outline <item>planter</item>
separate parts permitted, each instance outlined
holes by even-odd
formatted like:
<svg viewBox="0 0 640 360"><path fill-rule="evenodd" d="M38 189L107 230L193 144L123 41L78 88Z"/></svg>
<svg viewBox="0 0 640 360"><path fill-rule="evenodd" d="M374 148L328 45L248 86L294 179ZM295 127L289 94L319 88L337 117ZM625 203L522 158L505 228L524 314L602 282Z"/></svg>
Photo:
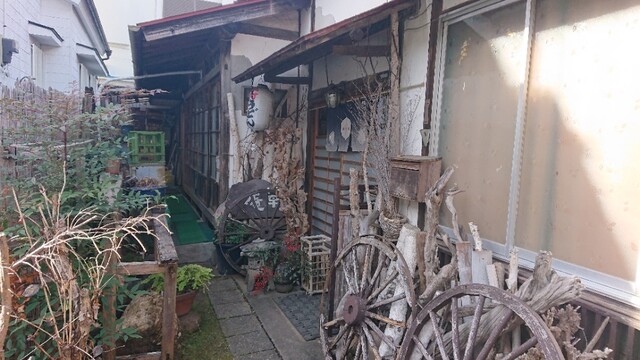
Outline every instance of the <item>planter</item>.
<svg viewBox="0 0 640 360"><path fill-rule="evenodd" d="M114 175L118 175L120 172L120 160L118 159L109 159L108 161L107 159L106 172L109 174Z"/></svg>
<svg viewBox="0 0 640 360"><path fill-rule="evenodd" d="M382 229L384 239L395 243L398 239L403 225L407 222L407 218L400 215L397 215L392 218L389 218L382 213L380 213L379 220L380 226Z"/></svg>
<svg viewBox="0 0 640 360"><path fill-rule="evenodd" d="M176 296L176 315L181 316L185 315L190 312L195 298L198 292L193 291L184 294L180 294Z"/></svg>
<svg viewBox="0 0 640 360"><path fill-rule="evenodd" d="M275 290L279 293L288 293L292 291L294 286L293 283L274 283Z"/></svg>

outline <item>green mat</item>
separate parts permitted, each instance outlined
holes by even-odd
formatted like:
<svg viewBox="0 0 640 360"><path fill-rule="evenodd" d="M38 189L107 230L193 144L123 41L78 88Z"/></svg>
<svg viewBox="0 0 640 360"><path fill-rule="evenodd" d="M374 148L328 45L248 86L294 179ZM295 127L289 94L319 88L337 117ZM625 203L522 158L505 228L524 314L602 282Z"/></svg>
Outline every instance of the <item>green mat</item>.
<svg viewBox="0 0 640 360"><path fill-rule="evenodd" d="M169 224L172 230L175 234L174 238L177 245L182 245L200 243L213 241L213 232L205 222L200 221L198 216L186 198L180 194L174 197L167 199L167 213L171 216L169 219Z"/></svg>

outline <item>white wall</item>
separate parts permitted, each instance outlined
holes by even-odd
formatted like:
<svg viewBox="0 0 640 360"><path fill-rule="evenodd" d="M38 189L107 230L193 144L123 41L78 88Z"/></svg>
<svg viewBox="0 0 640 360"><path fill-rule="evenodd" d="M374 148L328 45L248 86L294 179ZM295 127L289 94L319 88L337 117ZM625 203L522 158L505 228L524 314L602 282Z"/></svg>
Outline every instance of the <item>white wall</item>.
<svg viewBox="0 0 640 360"><path fill-rule="evenodd" d="M0 15L2 23L2 36L16 40L19 50L19 54L13 54L12 61L0 70L0 82L11 86L18 80L26 76L31 76L31 44L39 41L29 35L29 21L53 28L64 40L57 46L40 45L43 52L44 87L50 87L61 90L70 90L72 83L79 82L80 64L77 54L77 42L95 48L101 48L101 44L97 43L95 39L97 33L95 29L88 29L82 24L81 20L74 10L72 3L65 0L31 0L13 1L3 0ZM96 74L92 73L90 77L94 82ZM94 36L88 36L88 31L92 32Z"/></svg>
<svg viewBox="0 0 640 360"><path fill-rule="evenodd" d="M384 0L351 0L347 2L332 0L316 0L315 31L354 16L388 2Z"/></svg>
<svg viewBox="0 0 640 360"><path fill-rule="evenodd" d="M129 39L128 26L147 21L158 19L162 17L162 0L94 0L97 8L108 40L111 48L113 52L109 60L105 61L110 70L111 77L127 77L133 75L133 68L131 51Z"/></svg>

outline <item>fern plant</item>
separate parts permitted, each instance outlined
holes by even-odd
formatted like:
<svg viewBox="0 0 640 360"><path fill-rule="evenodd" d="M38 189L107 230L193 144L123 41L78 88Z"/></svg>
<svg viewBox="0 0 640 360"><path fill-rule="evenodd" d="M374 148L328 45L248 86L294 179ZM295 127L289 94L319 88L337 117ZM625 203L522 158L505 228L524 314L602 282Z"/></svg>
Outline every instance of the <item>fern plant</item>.
<svg viewBox="0 0 640 360"><path fill-rule="evenodd" d="M176 279L176 285L178 294L201 290L206 290L209 282L213 277L212 269L196 264L188 264L178 268ZM149 284L149 288L153 291L160 292L164 289L164 277L162 273L158 273L148 277L142 282L145 284Z"/></svg>

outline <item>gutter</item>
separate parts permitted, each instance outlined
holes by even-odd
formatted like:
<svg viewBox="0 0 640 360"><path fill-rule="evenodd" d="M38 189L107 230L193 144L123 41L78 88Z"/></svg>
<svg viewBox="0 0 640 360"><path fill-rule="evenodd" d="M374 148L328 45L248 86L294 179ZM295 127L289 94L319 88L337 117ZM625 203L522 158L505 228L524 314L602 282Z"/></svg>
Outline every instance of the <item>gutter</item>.
<svg viewBox="0 0 640 360"><path fill-rule="evenodd" d="M104 63L104 60L106 60L110 57L105 58L107 59L103 59L100 55L99 51L95 48L90 46L79 43L76 43L76 45L93 51L96 55L105 71L105 72L109 77L109 72L107 67ZM108 55L110 56L111 50L109 50Z"/></svg>
<svg viewBox="0 0 640 360"><path fill-rule="evenodd" d="M92 17L100 38L103 43L105 47L105 51L106 57L100 59L104 61L110 59L112 52L110 48L105 34L104 29L100 20L97 9L93 0L86 0L86 2Z"/></svg>

